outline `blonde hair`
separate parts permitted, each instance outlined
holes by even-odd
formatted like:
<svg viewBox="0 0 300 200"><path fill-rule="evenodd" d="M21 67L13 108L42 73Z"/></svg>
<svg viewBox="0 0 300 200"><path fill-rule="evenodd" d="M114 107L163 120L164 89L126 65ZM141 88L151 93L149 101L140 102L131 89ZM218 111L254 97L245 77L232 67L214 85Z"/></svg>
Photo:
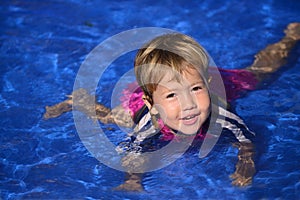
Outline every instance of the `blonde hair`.
<svg viewBox="0 0 300 200"><path fill-rule="evenodd" d="M203 79L203 80L207 85L207 70L209 62L209 58L206 52L202 46L189 36L178 33L173 34L168 34L157 37L151 41L139 50L136 56L134 64L136 78L138 83L142 89L145 95L152 99L152 95L156 88L157 84L161 81L165 74L171 71L181 74L189 68L192 68L197 70ZM178 78L175 76L176 80Z"/></svg>

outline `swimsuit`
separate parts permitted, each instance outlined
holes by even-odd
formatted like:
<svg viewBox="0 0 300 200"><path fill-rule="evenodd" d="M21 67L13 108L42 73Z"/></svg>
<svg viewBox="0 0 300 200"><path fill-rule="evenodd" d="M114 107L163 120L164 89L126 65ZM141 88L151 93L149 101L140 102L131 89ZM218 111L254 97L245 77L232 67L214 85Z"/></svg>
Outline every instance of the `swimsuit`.
<svg viewBox="0 0 300 200"><path fill-rule="evenodd" d="M175 135L174 132L163 124L162 120L158 120L159 129L153 125L150 113L142 99L143 92L137 85L137 83L132 83L123 92L123 96L121 99L122 105L126 110L130 112L136 124L134 131L129 134L125 141L120 143L116 149L120 152L142 152L155 150L157 146L161 146L174 139L180 140L181 136ZM258 82L256 79L254 74L246 70L238 70L218 69L219 70L225 86L226 96L228 102L234 100L243 95L244 91L254 90ZM211 110L217 110L219 118L215 119L215 123L222 127L225 130L231 132L237 141L249 143L254 138L254 133L250 131L240 117L220 106L218 106L212 100L212 107L217 108ZM213 133L208 130L210 117L204 124L197 135L190 137L196 140L202 140L206 137L213 137ZM209 73L213 78L217 69L212 68L213 69L209 69ZM214 77L210 83L210 87L214 87ZM218 94L218 90L213 92Z"/></svg>

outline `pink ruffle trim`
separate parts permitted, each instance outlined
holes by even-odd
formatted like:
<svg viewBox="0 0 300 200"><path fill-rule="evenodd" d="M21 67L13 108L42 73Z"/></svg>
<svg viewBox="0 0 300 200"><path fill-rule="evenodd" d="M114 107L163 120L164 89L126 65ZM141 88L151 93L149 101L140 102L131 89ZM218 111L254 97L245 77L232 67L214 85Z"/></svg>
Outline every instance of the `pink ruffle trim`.
<svg viewBox="0 0 300 200"><path fill-rule="evenodd" d="M132 117L133 117L135 113L141 109L144 104L143 100L142 99L143 94L142 89L138 86L137 82L132 82L134 83L129 84L127 88L123 90L123 96L121 96L120 100L123 108L127 111L129 111Z"/></svg>

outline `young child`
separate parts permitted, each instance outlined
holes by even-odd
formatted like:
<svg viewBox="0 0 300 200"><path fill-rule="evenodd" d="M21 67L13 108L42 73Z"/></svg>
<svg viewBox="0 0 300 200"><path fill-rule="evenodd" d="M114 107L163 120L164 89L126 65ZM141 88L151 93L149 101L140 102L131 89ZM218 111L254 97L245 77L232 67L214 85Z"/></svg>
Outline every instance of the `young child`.
<svg viewBox="0 0 300 200"><path fill-rule="evenodd" d="M209 69L209 57L206 52L194 39L182 34L167 34L155 38L138 51L134 63L136 79L139 87L133 91L126 91L123 100L123 104L111 110L98 103L94 109L85 105L92 97L84 90L75 91L68 100L50 107L46 107L45 119L56 117L72 109L72 95L81 96L82 105L77 105L76 109L88 114L95 109L97 114L97 119L104 123L114 123L128 127L134 127L134 132L130 134L127 141L120 143L117 150L125 155L122 160L123 165L127 170L128 174L124 184L120 185L117 189L128 190L142 190L141 177L141 172L147 171L148 158L143 157L143 153L154 151L169 143L164 142L175 140L179 143L193 140L192 146L209 134L213 134L210 128L211 123L220 125L235 136L235 145L239 150L236 171L231 175L233 185L244 186L251 184L255 172L254 155L254 146L251 140L254 135L238 116L226 109L226 104L219 103L236 99L245 91L255 89L257 85L266 75L276 71L279 67L283 65L290 51L299 40L300 27L299 23L292 23L287 28L285 37L279 42L269 46L264 50L257 54L253 65L243 70L228 70L220 69L226 90L227 98L222 100L218 95L218 91L213 91L218 87L214 81L214 69Z"/></svg>

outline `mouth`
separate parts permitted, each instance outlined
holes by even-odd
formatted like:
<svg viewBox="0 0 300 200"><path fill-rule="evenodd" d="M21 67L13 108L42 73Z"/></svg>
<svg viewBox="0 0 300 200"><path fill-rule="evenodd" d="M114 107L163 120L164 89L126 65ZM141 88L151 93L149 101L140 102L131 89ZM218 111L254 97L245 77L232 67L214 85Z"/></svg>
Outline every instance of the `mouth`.
<svg viewBox="0 0 300 200"><path fill-rule="evenodd" d="M199 116L199 114L194 114L186 116L182 118L179 119L183 122L184 125L191 125L195 124L198 120Z"/></svg>

